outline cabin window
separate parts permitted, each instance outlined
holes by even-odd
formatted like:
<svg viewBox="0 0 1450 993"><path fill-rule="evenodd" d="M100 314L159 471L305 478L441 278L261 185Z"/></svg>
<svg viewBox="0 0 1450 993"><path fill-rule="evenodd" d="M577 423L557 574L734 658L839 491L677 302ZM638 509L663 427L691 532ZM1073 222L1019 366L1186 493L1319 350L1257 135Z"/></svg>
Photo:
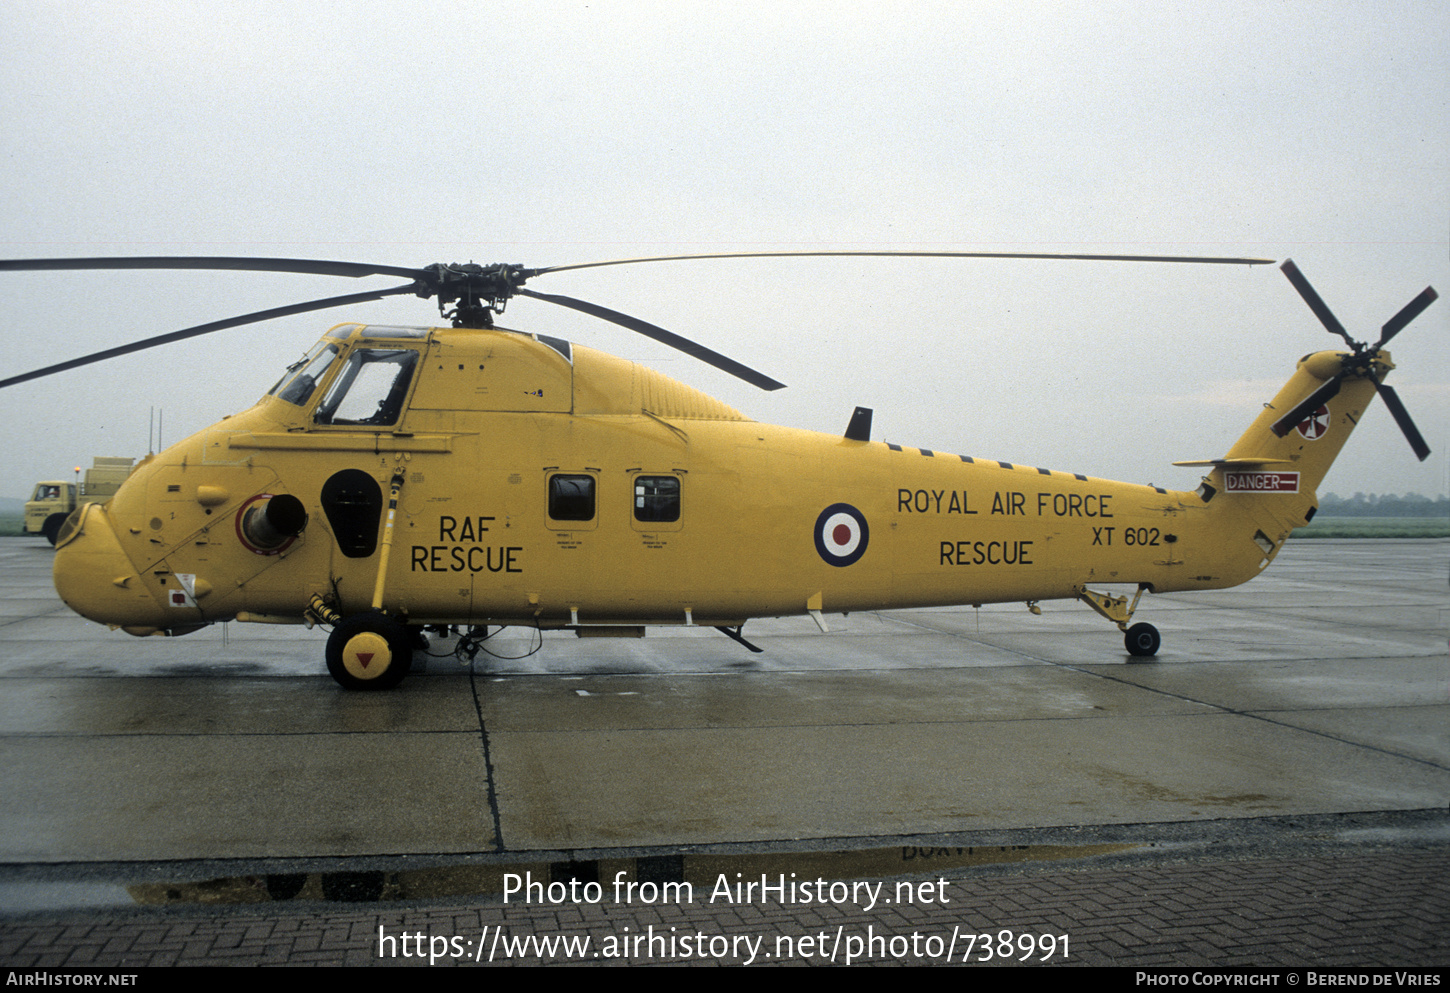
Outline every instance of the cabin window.
<svg viewBox="0 0 1450 993"><path fill-rule="evenodd" d="M554 520L571 521L589 521L595 518L595 478L589 475L571 475L559 474L549 477L548 507L549 517Z"/></svg>
<svg viewBox="0 0 1450 993"><path fill-rule="evenodd" d="M677 522L680 518L680 479L674 476L637 476L634 481L634 516L637 521L657 523Z"/></svg>
<svg viewBox="0 0 1450 993"><path fill-rule="evenodd" d="M302 407L309 402L322 379L339 353L338 346L320 341L309 353L292 366L270 393L288 402Z"/></svg>
<svg viewBox="0 0 1450 993"><path fill-rule="evenodd" d="M314 416L315 423L321 424L374 425L393 425L400 417L419 353L413 349L381 349L368 348L353 350Z"/></svg>

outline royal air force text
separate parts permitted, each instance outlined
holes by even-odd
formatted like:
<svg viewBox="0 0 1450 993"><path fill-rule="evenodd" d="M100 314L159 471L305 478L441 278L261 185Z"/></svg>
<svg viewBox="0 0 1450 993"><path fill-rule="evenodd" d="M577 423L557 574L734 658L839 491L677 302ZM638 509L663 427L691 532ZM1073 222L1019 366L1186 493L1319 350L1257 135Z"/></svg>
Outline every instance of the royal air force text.
<svg viewBox="0 0 1450 993"><path fill-rule="evenodd" d="M1114 517L1111 507L1112 494L1028 493L1013 491L998 491L993 494L987 516L1038 517L1109 519ZM939 565L1033 565L1033 540L990 541L943 541L939 545ZM972 506L967 491L897 488L897 513L909 515L977 515L980 509ZM1118 538L1128 544L1157 545L1157 529L1128 528ZM1111 525L1093 525L1094 546L1112 546L1118 528Z"/></svg>

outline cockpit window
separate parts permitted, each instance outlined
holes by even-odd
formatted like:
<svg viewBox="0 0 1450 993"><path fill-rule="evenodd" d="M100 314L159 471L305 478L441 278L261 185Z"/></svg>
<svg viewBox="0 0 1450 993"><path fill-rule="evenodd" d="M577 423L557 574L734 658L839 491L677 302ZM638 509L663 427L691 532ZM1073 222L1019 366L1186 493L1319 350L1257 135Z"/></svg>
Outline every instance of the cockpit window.
<svg viewBox="0 0 1450 993"><path fill-rule="evenodd" d="M324 341L319 343L297 363L291 366L270 394L302 407L310 400L326 372L339 354L338 346Z"/></svg>
<svg viewBox="0 0 1450 993"><path fill-rule="evenodd" d="M315 424L390 425L398 422L419 354L415 349L382 349L360 348L353 351L314 415Z"/></svg>

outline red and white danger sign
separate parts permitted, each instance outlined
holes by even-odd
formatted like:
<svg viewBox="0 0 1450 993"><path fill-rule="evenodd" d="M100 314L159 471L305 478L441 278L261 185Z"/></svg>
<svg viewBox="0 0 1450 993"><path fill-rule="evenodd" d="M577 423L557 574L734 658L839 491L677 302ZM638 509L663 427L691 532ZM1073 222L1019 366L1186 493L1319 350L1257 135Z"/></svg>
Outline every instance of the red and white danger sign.
<svg viewBox="0 0 1450 993"><path fill-rule="evenodd" d="M1228 492L1282 492L1293 493L1299 491L1299 472L1238 471L1226 472L1226 484Z"/></svg>

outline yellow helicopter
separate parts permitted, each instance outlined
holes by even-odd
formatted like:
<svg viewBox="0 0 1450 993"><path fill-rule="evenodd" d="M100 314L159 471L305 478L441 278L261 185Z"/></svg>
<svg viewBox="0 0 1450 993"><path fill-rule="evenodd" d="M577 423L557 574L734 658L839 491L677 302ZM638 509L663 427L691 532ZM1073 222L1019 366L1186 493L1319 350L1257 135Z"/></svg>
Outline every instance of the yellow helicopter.
<svg viewBox="0 0 1450 993"><path fill-rule="evenodd" d="M1209 469L1196 491L1176 491L869 440L872 411L858 407L840 436L757 423L712 397L635 363L548 336L494 328L493 315L518 294L567 307L645 334L767 390L782 383L656 325L583 301L525 289L526 280L571 269L680 259L834 255L1034 258L1263 264L1261 259L921 252L781 252L637 259L529 269L516 265L435 265L422 269L310 260L189 257L16 260L0 262L0 270L219 269L406 278L406 285L303 303L193 327L1 380L3 388L103 359L252 322L404 294L433 297L452 327L338 325L286 372L258 403L144 460L109 502L77 509L58 534L53 576L60 596L76 613L135 635L181 635L218 621L327 624L327 669L344 688L382 690L405 678L422 629L459 636L459 650L471 659L492 628L572 629L582 636L642 636L647 625L710 625L751 649L742 629L751 618L809 614L825 630L822 613L1018 601L1078 598L1122 630L1131 656L1155 655L1161 636L1150 623L1130 623L1143 593L1230 588L1257 575L1316 510L1316 488L1377 391L1421 460L1430 451L1384 376L1393 366L1384 346L1437 297L1429 287L1388 322L1374 345L1353 341L1291 261L1281 268L1320 320L1349 350L1311 353L1222 459L1175 463ZM1136 585L1133 600L1092 587Z"/></svg>

